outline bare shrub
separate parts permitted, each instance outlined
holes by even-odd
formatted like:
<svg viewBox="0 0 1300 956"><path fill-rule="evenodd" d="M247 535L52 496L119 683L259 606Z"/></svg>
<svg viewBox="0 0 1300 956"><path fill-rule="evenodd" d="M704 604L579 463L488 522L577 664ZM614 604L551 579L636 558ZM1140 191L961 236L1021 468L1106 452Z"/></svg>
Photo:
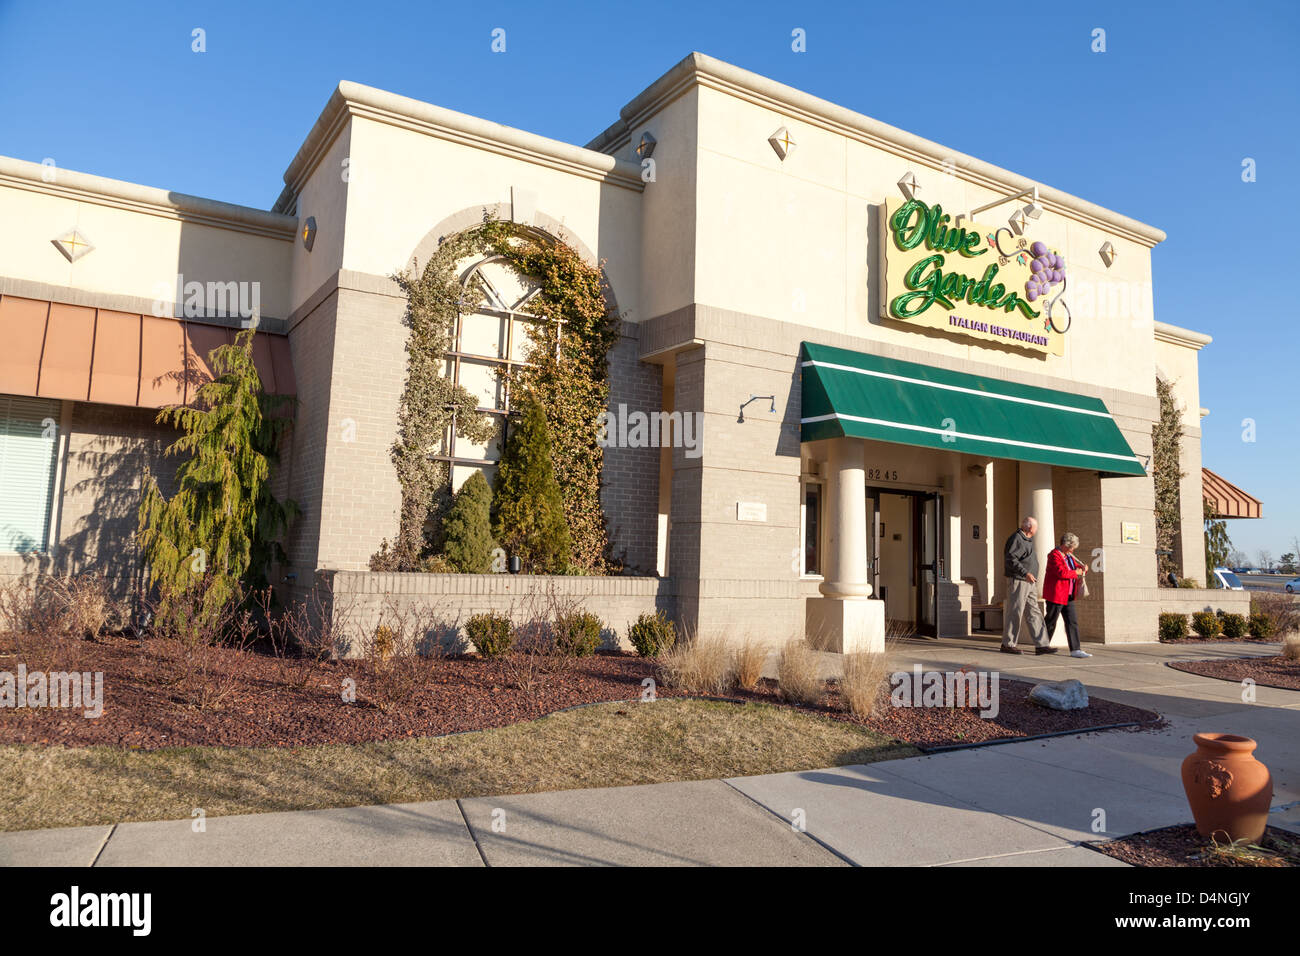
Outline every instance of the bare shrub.
<svg viewBox="0 0 1300 956"><path fill-rule="evenodd" d="M1278 592L1254 592L1251 596L1251 615L1264 615L1271 623L1270 633L1276 639L1284 639L1287 634L1300 633L1300 603L1292 595Z"/></svg>
<svg viewBox="0 0 1300 956"><path fill-rule="evenodd" d="M693 639L678 644L668 653L662 656L660 667L664 681L668 686L693 694L707 696L722 696L730 693L735 684L736 679L730 647L720 638L698 636Z"/></svg>
<svg viewBox="0 0 1300 956"><path fill-rule="evenodd" d="M560 593L554 581L548 581L545 588L533 591L513 603L508 616L517 623L514 628L514 641L510 652L496 659L495 663L505 684L519 690L531 699L536 699L543 684L552 675L569 671L576 662L562 641L557 639L556 621L574 620L585 613L583 600L571 595Z"/></svg>
<svg viewBox="0 0 1300 956"><path fill-rule="evenodd" d="M881 691L887 684L890 671L887 654L860 651L844 655L843 664L843 675L839 682L843 708L853 716L866 717L876 713L882 698Z"/></svg>
<svg viewBox="0 0 1300 956"><path fill-rule="evenodd" d="M345 628L338 607L326 608L317 589L313 588L303 601L295 601L286 608L275 608L273 592L269 588L257 595L255 600L265 620L265 637L280 683L296 689L304 688L325 671L326 664L347 646L340 636Z"/></svg>
<svg viewBox="0 0 1300 956"><path fill-rule="evenodd" d="M37 574L9 580L0 585L0 629L10 633L17 656L31 668L50 669L78 669L83 656L82 642L84 637L97 635L106 620L109 603L107 589L99 576L86 575L70 580L51 575Z"/></svg>
<svg viewBox="0 0 1300 956"><path fill-rule="evenodd" d="M761 676L768 654L767 645L747 637L733 649L733 667L737 684L746 691L754 690Z"/></svg>
<svg viewBox="0 0 1300 956"><path fill-rule="evenodd" d="M144 618L152 624L152 641L148 647L142 642L142 652L153 651L159 681L172 687L174 701L203 711L220 709L236 690L247 683L252 648L258 637L258 619L238 591L214 614L200 613L199 588L195 587L187 594L175 596L164 605L146 600Z"/></svg>
<svg viewBox="0 0 1300 956"><path fill-rule="evenodd" d="M788 701L805 706L815 706L821 703L825 688L825 683L819 674L819 662L815 652L803 640L793 640L782 646L778 664L778 683L781 696Z"/></svg>
<svg viewBox="0 0 1300 956"><path fill-rule="evenodd" d="M26 577L15 577L0 579L0 631L22 633L29 631L33 607L33 591Z"/></svg>
<svg viewBox="0 0 1300 956"><path fill-rule="evenodd" d="M1293 633L1286 636L1283 640L1281 651L1281 656L1286 659L1291 660L1300 660L1300 634Z"/></svg>
<svg viewBox="0 0 1300 956"><path fill-rule="evenodd" d="M113 600L105 577L97 573L87 573L71 577L44 574L12 579L0 586L0 625L9 630L28 633L43 632L65 634L79 638L96 637L122 613L118 602Z"/></svg>
<svg viewBox="0 0 1300 956"><path fill-rule="evenodd" d="M434 662L446 656L442 636L449 628L454 629L440 606L421 602L401 602L389 594L374 629L363 635L360 648L366 671L365 689L368 700L385 712L410 702L418 692L432 680Z"/></svg>

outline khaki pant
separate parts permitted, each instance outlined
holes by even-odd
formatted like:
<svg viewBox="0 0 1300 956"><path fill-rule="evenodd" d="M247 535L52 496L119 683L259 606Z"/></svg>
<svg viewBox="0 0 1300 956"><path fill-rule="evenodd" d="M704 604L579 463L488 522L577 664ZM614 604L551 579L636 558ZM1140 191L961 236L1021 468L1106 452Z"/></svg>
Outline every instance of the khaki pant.
<svg viewBox="0 0 1300 956"><path fill-rule="evenodd" d="M1036 647L1046 647L1051 643L1046 629L1042 610L1034 590L1035 585L1023 579L1007 578L1007 593L1004 617L1003 646L1016 646L1018 637L1023 627L1028 627L1032 641Z"/></svg>

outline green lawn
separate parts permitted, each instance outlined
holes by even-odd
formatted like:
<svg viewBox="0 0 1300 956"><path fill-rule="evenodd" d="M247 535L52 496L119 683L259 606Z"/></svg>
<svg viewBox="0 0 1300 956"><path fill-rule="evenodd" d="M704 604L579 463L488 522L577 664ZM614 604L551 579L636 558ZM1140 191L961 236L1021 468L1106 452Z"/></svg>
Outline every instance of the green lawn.
<svg viewBox="0 0 1300 956"><path fill-rule="evenodd" d="M612 703L583 708L508 727L444 737L354 745L319 745L292 749L188 747L143 752L104 747L80 748L0 746L0 758L7 771L0 779L0 831L186 818L198 807L209 816L374 804L753 775L877 761L915 755L915 749L854 725L768 705L663 699L653 703Z"/></svg>

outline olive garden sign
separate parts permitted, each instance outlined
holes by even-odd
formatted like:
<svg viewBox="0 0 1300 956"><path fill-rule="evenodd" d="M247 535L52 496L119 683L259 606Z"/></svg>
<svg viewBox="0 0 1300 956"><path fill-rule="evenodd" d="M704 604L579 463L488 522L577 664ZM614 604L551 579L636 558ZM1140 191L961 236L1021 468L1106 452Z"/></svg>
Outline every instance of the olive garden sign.
<svg viewBox="0 0 1300 956"><path fill-rule="evenodd" d="M920 200L886 200L883 230L885 288L881 300L882 318L1055 355L1064 354L1064 335L1069 326L1068 309L1059 300L1065 289L1064 257L1044 244L1014 237L1006 227L990 229L969 221L959 224L939 205L929 206Z"/></svg>

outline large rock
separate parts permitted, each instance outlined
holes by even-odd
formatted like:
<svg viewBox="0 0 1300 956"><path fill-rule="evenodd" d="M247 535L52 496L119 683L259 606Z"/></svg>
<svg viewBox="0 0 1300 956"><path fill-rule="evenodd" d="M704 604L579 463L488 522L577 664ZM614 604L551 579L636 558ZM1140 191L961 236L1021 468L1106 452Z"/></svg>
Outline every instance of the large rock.
<svg viewBox="0 0 1300 956"><path fill-rule="evenodd" d="M1085 709L1089 703L1087 691L1083 684L1077 678L1056 682L1046 682L1035 685L1028 695L1030 700L1042 706L1058 710Z"/></svg>

